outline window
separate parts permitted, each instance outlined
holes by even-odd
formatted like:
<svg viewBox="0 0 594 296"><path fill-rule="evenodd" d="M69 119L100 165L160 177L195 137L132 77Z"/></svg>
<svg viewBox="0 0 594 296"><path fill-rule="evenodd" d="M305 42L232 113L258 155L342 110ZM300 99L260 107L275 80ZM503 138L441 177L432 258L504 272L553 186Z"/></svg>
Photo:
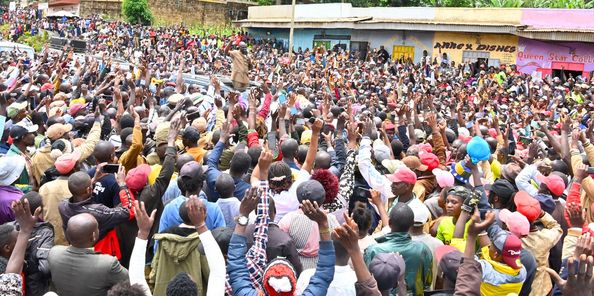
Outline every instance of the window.
<svg viewBox="0 0 594 296"><path fill-rule="evenodd" d="M489 59L490 54L488 53L490 52L478 51L463 51L462 62L475 62L479 59Z"/></svg>
<svg viewBox="0 0 594 296"><path fill-rule="evenodd" d="M313 43L313 47L315 48L322 47L328 50L331 48L331 43L330 41L326 41L314 40Z"/></svg>

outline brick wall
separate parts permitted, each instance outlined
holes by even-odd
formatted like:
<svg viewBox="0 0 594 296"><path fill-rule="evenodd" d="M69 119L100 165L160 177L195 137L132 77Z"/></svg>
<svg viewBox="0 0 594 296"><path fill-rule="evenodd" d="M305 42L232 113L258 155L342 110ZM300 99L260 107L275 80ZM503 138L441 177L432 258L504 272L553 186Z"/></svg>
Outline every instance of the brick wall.
<svg viewBox="0 0 594 296"><path fill-rule="evenodd" d="M156 19L170 23L192 25L198 25L215 26L228 24L235 20L247 18L247 10L248 6L255 5L251 2L243 1L209 0L148 0L152 12ZM81 0L81 15L85 16L91 14L99 13L115 17L121 17L121 0Z"/></svg>

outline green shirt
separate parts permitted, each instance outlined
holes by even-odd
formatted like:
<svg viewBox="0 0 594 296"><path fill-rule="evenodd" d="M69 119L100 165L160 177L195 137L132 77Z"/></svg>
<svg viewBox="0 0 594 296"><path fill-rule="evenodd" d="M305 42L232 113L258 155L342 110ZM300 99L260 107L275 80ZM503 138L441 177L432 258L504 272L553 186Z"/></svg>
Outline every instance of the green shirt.
<svg viewBox="0 0 594 296"><path fill-rule="evenodd" d="M408 288L409 295L423 295L423 291L430 288L432 277L433 256L431 251L423 242L412 241L411 237L408 232L391 232L385 236L381 242L375 245L370 246L365 250L364 255L365 263L369 266L375 256L380 253L401 253L406 265L405 274L405 278Z"/></svg>
<svg viewBox="0 0 594 296"><path fill-rule="evenodd" d="M453 222L453 217L446 217L441 220L437 230L436 238L440 240L445 244L449 245L452 239L455 229L455 225ZM464 236L464 240L466 240L467 233L469 224L470 224L470 220L466 223L465 227Z"/></svg>

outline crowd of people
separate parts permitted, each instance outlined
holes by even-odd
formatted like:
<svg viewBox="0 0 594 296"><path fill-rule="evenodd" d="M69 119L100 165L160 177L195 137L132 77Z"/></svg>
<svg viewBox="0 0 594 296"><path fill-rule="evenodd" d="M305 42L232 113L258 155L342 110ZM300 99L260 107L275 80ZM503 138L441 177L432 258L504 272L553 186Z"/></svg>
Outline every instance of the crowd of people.
<svg viewBox="0 0 594 296"><path fill-rule="evenodd" d="M17 50L0 54L0 295L497 295L592 295L594 256L594 155L593 82L587 77L564 75L539 79L517 71L514 65L490 67L481 61L454 63L445 51L438 59L424 54L419 62L391 56L382 48L361 52L319 48L299 49L289 56L274 40L256 40L247 34L193 36L182 26L163 28L141 27L94 18L52 21L24 17L26 9L11 16L17 26L30 22L48 31L57 23L65 35L86 39L88 55L81 57L66 45L61 52L45 48L32 59ZM209 87L184 82L184 74L209 74ZM224 91L220 75L229 75L233 90ZM127 60L126 67L115 59Z"/></svg>

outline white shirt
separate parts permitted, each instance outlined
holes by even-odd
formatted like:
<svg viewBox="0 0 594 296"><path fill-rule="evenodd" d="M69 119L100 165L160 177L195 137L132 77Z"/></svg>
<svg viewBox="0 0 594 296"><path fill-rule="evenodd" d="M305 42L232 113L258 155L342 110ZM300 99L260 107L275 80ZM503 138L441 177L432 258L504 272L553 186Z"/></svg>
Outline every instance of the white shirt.
<svg viewBox="0 0 594 296"><path fill-rule="evenodd" d="M348 266L335 266L334 280L330 284L326 295L331 296L335 295L338 296L356 296L355 282L357 282L357 278L354 271L351 267L347 265ZM314 269L305 269L300 275L298 279L297 284L296 295L301 295L306 288L309 284L311 278L314 274L316 270Z"/></svg>
<svg viewBox="0 0 594 296"><path fill-rule="evenodd" d="M310 179L310 174L304 170L300 170L297 175L296 179L288 190L272 196L275 204L276 212L275 220L274 222L278 223L282 218L287 213L295 211L299 209L299 202L296 195L296 191L298 186L302 183Z"/></svg>

